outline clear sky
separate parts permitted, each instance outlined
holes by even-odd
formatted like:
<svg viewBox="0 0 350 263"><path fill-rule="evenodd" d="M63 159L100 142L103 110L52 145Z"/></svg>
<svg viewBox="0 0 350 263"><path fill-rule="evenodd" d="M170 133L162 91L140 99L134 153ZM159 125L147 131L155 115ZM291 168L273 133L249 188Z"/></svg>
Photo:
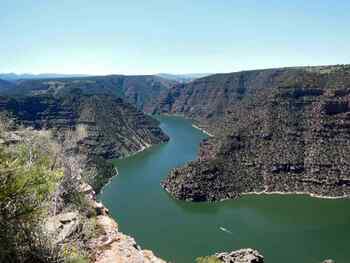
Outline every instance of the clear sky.
<svg viewBox="0 0 350 263"><path fill-rule="evenodd" d="M278 0L236 0L62 0L0 0L0 72L33 73L76 73L99 74L119 73L126 74L149 74L163 72L171 73L224 72L262 68L303 65L340 64L350 63L350 0L294 0L288 1Z"/></svg>

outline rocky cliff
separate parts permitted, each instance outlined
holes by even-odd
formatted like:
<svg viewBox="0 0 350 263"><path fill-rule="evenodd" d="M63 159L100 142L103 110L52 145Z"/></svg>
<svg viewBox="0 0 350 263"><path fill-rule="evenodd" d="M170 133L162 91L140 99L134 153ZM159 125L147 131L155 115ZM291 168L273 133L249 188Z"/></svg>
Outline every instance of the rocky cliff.
<svg viewBox="0 0 350 263"><path fill-rule="evenodd" d="M75 147L70 150L76 154L86 156L86 160L87 166L99 166L100 169L105 169L104 175L97 178L93 178L88 182L93 185L95 190L99 190L104 184L109 177L115 173L111 165L105 161L109 160L124 157L153 145L167 141L168 137L161 130L158 126L158 121L144 114L131 105L118 98L112 96L102 95L83 95L78 91L67 96L58 98L50 95L43 95L19 97L0 97L0 111L6 111L20 124L33 127L35 129L47 129L52 130L60 142L67 141L74 142Z"/></svg>
<svg viewBox="0 0 350 263"><path fill-rule="evenodd" d="M306 193L318 196L343 197L350 195L350 179L349 175L350 155L350 66L331 66L327 67L293 68L262 70L215 75L194 81L190 84L174 87L159 106L158 111L184 115L191 118L216 136L202 143L198 160L190 163L186 166L172 171L168 178L162 183L163 187L177 198L195 201L212 201L230 198L235 198L244 193L268 193L277 192Z"/></svg>
<svg viewBox="0 0 350 263"><path fill-rule="evenodd" d="M20 127L5 116L2 111L0 115L0 148L15 152L28 144L37 155L41 149L47 150L54 161L51 169L63 170L63 176L53 190L52 196L43 202L40 222L37 222L35 230L32 230L31 235L36 235L36 252L33 252L41 262L93 262L100 263L125 262L166 263L154 255L152 251L141 249L132 237L126 235L119 231L117 223L110 217L107 209L97 201L95 192L91 186L85 182L83 175L86 165L83 154L72 153L70 149L76 147L76 143L69 138L67 143L63 142L59 143L53 138L51 130L44 130ZM6 258L4 262L13 262ZM102 173L98 169L95 173Z"/></svg>

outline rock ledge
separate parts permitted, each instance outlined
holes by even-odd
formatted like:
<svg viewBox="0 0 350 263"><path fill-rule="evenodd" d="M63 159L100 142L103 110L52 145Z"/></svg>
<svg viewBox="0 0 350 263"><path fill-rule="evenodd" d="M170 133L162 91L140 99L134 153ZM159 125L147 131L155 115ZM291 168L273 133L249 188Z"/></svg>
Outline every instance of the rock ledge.
<svg viewBox="0 0 350 263"><path fill-rule="evenodd" d="M236 251L216 253L215 256L220 260L223 262L228 263L263 263L264 261L264 257L256 250L249 248L245 248L247 249L241 249Z"/></svg>

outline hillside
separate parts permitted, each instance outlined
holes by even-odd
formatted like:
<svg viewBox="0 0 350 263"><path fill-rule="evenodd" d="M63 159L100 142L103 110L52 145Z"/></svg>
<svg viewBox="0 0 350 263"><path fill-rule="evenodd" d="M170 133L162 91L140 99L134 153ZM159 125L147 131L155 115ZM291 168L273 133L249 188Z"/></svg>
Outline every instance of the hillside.
<svg viewBox="0 0 350 263"><path fill-rule="evenodd" d="M116 97L104 95L83 95L77 90L69 96L58 98L49 95L27 96L15 98L7 97L0 97L0 112L7 112L15 119L16 123L39 130L46 129L52 130L59 141L69 140L76 143L77 146L70 150L77 154L81 154L87 157L86 160L88 166L99 164L103 167L110 167L105 165L105 160L109 160L123 157L144 149L152 145L167 141L168 137L161 130L158 126L158 121L144 114L131 105ZM99 190L108 178L114 174L113 170L101 174L100 178L92 178L89 182L94 186L95 190Z"/></svg>
<svg viewBox="0 0 350 263"><path fill-rule="evenodd" d="M111 75L109 76L62 78L17 80L15 83L15 87L6 90L0 91L0 95L9 95L14 96L33 95L48 94L53 95L56 97L63 97L69 95L74 89L78 88L82 90L83 94L91 95L96 94L112 95L117 96L136 106L138 108L146 112L153 112L155 105L158 104L158 96L173 86L176 82L151 75L137 76Z"/></svg>
<svg viewBox="0 0 350 263"><path fill-rule="evenodd" d="M202 143L198 159L184 167L174 170L163 183L163 187L177 198L196 201L212 201L230 198L235 198L244 193L256 192L261 193L282 192L305 193L320 196L341 197L350 195L350 178L348 173L350 161L350 121L349 117L350 107L350 66L330 66L326 67L289 68L251 71L228 74L219 74L196 80L186 85L177 86L170 91L159 107L158 111L174 114L181 114L194 119L201 126L216 136Z"/></svg>

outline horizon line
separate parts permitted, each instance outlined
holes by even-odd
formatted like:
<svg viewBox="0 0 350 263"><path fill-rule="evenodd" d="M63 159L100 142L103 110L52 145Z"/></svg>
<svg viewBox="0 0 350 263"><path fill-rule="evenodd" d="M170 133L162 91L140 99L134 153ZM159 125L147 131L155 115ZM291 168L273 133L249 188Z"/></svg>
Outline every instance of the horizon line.
<svg viewBox="0 0 350 263"><path fill-rule="evenodd" d="M47 75L70 75L79 77L80 76L84 77L101 76L117 75L130 76L151 76L164 74L175 75L194 75L205 74L209 75L218 74L224 74L240 72L248 71L263 70L289 68L317 67L341 66L350 65L350 61L349 63L325 64L314 64L302 65L280 66L269 66L257 68L238 69L230 71L206 72L202 72L180 73L172 73L171 71L167 72L168 71L153 73L138 73L134 74L126 73L115 73L111 72L101 73L77 73L47 72L36 73L24 72L20 73L14 71L0 72L0 75L30 75L34 76Z"/></svg>

